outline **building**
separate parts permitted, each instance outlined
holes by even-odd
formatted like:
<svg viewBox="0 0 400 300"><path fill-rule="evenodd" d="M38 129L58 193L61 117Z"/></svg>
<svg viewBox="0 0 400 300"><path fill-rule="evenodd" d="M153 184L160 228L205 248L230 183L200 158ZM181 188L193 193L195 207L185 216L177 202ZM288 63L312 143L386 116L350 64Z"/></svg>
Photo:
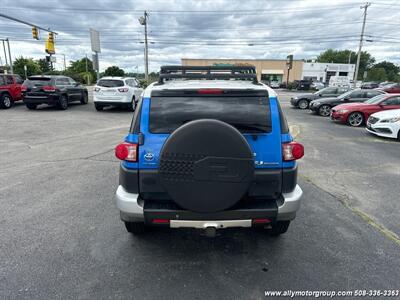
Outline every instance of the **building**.
<svg viewBox="0 0 400 300"><path fill-rule="evenodd" d="M351 80L354 78L355 66L354 64L347 64L325 63L320 63L312 62L310 63L304 63L302 71L302 79L309 79L313 81L329 82L330 77L335 76L347 76Z"/></svg>
<svg viewBox="0 0 400 300"><path fill-rule="evenodd" d="M288 71L286 65L286 60L272 59L198 59L182 58L181 61L183 66L200 66L223 65L251 65L256 67L257 77L259 81L269 82L273 81L281 83L287 81ZM315 81L329 82L329 78L332 76L347 76L352 80L354 76L355 64L316 63L316 62L307 63L302 60L293 60L292 68L289 72L289 82L296 80L309 79Z"/></svg>
<svg viewBox="0 0 400 300"><path fill-rule="evenodd" d="M287 73L286 60L272 59L266 59L260 60L254 59L196 59L182 58L181 60L183 66L199 66L222 65L251 65L256 67L257 76L258 80L264 81L268 81L287 82ZM289 73L289 82L296 80L300 80L302 77L302 67L304 62L301 60L293 60L293 66Z"/></svg>

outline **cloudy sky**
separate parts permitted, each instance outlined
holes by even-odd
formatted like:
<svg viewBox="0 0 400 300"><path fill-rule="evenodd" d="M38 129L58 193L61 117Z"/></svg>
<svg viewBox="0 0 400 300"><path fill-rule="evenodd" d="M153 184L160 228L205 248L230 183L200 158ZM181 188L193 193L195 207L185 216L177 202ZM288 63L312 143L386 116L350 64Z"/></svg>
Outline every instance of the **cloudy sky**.
<svg viewBox="0 0 400 300"><path fill-rule="evenodd" d="M127 71L143 71L144 28L137 22L144 10L148 10L149 50L150 71L155 71L163 64L179 64L181 58L284 58L290 53L294 54L295 59L306 59L315 58L319 53L328 48L356 50L362 25L363 11L360 7L364 2L352 0L200 0L95 0L91 1L73 0L0 0L0 12L56 31L58 35L56 40L57 68L62 69L62 53L66 56L67 62L91 55L89 32L89 28L94 28L100 31L101 43L100 65L101 71L111 65L117 65ZM400 64L400 2L396 0L372 0L367 17L365 50L369 51L378 61L387 60ZM13 57L24 56L42 59L45 55L44 46L45 32L41 32L41 41L32 40L30 27L0 17L0 38L10 38ZM1 48L0 57L4 63L4 54Z"/></svg>

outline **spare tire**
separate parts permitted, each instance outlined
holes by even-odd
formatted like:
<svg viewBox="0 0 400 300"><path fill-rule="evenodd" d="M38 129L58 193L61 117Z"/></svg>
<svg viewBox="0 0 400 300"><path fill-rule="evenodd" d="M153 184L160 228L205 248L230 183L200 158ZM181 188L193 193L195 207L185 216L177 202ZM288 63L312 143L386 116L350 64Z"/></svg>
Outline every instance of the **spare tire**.
<svg viewBox="0 0 400 300"><path fill-rule="evenodd" d="M159 174L162 185L171 198L182 208L196 212L216 212L230 208L239 201L248 189L254 174L254 163L252 150L246 140L240 132L229 124L217 120L203 119L189 122L175 130L166 141L160 153L160 161Z"/></svg>

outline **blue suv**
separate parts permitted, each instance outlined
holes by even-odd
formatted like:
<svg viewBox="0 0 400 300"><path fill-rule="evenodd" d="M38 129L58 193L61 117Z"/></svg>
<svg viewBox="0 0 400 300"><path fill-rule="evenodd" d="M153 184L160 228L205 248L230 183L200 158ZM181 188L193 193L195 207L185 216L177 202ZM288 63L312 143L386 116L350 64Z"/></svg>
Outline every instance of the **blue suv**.
<svg viewBox="0 0 400 300"><path fill-rule="evenodd" d="M275 92L267 86L257 81L255 67L233 67L215 66L211 67L163 66L160 72L159 81L148 86L143 93L134 115L129 133L123 142L115 148L116 157L121 159L119 181L119 186L116 192L116 202L127 231L133 234L143 234L149 226L167 226L171 228L193 228L202 229L210 236L214 236L217 229L233 227L265 227L273 236L285 233L299 208L302 191L297 182L297 160L304 155L303 145L293 141Z"/></svg>

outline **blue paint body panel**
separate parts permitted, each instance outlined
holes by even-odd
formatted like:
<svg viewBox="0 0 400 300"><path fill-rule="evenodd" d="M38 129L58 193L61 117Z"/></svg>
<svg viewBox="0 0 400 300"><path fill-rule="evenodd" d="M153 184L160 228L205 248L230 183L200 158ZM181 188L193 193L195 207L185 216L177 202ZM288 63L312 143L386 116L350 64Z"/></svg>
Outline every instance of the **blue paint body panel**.
<svg viewBox="0 0 400 300"><path fill-rule="evenodd" d="M282 162L282 143L289 142L293 140L290 134L281 134L280 117L278 107L278 101L276 97L270 97L270 110L272 126L272 131L268 133L258 134L255 140L251 134L243 134L252 149L254 154L255 166L258 169L266 169L291 168L295 166L295 162ZM138 156L139 160L137 163L127 162L122 162L126 168L137 169L158 169L159 155L164 144L170 134L154 134L149 131L149 126L150 104L151 99L148 97L142 99L142 106L140 122L140 130L144 137L144 141L143 145L139 146ZM138 142L138 134L129 134L125 139L126 142L134 143Z"/></svg>

